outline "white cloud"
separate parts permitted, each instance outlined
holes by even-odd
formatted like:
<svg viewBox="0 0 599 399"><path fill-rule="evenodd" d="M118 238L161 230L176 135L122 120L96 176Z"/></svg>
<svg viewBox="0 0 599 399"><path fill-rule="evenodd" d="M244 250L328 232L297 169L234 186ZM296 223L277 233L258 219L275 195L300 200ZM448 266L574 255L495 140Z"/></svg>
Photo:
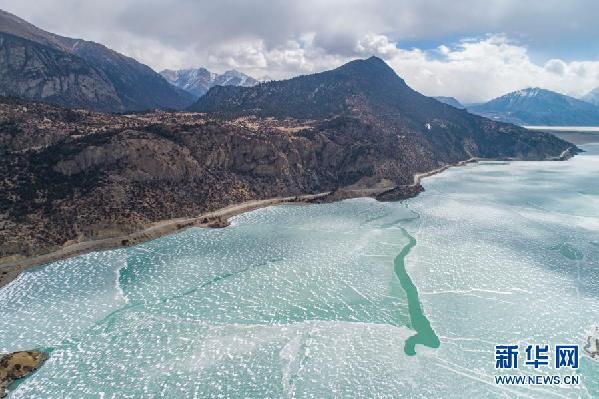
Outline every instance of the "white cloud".
<svg viewBox="0 0 599 399"><path fill-rule="evenodd" d="M355 48L359 54L368 55L372 54L384 58L389 58L398 56L401 52L393 41L384 35L380 35L369 33L366 36L359 40Z"/></svg>
<svg viewBox="0 0 599 399"><path fill-rule="evenodd" d="M452 95L465 102L486 100L521 88L537 86L575 96L583 95L592 88L599 86L599 61L578 61L568 62L558 59L551 59L543 65L536 64L531 58L527 48L512 41L503 35L491 35L478 40L466 39L454 46L442 45L433 53L417 49L404 50L382 35L368 35L357 44L357 51L361 53L371 53L382 57L415 89L427 95Z"/></svg>
<svg viewBox="0 0 599 399"><path fill-rule="evenodd" d="M138 40L131 38L116 49L158 68L181 68L201 65L219 72L234 68L256 76L268 75L279 79L307 73L312 73L334 68L352 59L376 55L387 61L410 86L424 94L432 96L451 95L465 102L483 101L509 92L527 87L541 87L575 96L581 96L599 85L599 61L576 61L568 62L558 59L552 59L542 64L534 63L527 48L501 35L491 35L478 39L465 39L454 45L445 44L428 51L416 48L405 49L385 35L369 33L358 39L351 53L342 55L331 53L316 42L314 33L307 33L296 39L271 47L262 39L248 39L223 43L217 48L204 49L193 47L176 49L148 39Z"/></svg>

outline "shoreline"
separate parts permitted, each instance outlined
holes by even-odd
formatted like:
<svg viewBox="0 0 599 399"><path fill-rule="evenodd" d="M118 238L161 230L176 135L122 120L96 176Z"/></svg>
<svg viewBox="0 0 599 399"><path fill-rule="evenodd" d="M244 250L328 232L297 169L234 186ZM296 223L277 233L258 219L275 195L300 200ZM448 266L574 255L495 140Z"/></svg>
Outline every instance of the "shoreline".
<svg viewBox="0 0 599 399"><path fill-rule="evenodd" d="M57 250L44 254L21 258L5 263L0 263L0 289L12 281L22 272L28 269L45 264L96 251L113 249L135 245L148 241L192 227L221 228L229 225L228 220L234 216L268 206L286 204L305 204L314 202L329 196L332 192L323 192L323 193L284 197L278 197L259 200L250 200L245 202L229 205L214 211L204 213L194 217L167 219L153 223L141 230L126 235L88 240L67 245Z"/></svg>
<svg viewBox="0 0 599 399"><path fill-rule="evenodd" d="M424 190L421 185L422 179L435 175L453 167L457 167L480 161L514 161L519 159L511 158L498 159L473 157L453 164L448 164L433 170L414 174L413 183L408 185L380 187L376 188L369 187L361 188L341 188L336 190L319 193L285 197L277 197L259 200L252 200L227 206L195 217L168 219L156 222L143 229L127 235L89 240L71 244L54 251L44 254L21 258L0 264L0 289L16 279L23 271L38 266L91 252L131 246L148 241L192 227L221 228L229 225L229 219L240 214L269 206L287 204L302 204L332 202L353 198L370 197L380 201L396 201L414 197ZM572 155L571 150L577 147L570 147L557 157L548 158L547 161L569 159Z"/></svg>

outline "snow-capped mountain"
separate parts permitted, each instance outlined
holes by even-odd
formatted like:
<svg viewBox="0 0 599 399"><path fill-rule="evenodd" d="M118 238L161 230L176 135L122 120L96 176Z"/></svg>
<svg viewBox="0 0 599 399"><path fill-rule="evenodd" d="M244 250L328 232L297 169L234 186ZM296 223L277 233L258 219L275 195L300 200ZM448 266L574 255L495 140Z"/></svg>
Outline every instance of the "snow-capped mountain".
<svg viewBox="0 0 599 399"><path fill-rule="evenodd" d="M582 97L582 100L593 104L599 106L599 87L597 87Z"/></svg>
<svg viewBox="0 0 599 399"><path fill-rule="evenodd" d="M524 125L571 126L599 126L599 107L590 103L565 95L544 89L538 88L528 88L509 93L485 103L467 108L471 112L497 120Z"/></svg>
<svg viewBox="0 0 599 399"><path fill-rule="evenodd" d="M160 74L173 85L182 89L192 94L198 98L202 96L213 86L239 86L250 87L260 83L257 80L241 72L234 70L227 71L222 74L213 73L206 69L200 68L185 69L179 70L163 70Z"/></svg>
<svg viewBox="0 0 599 399"><path fill-rule="evenodd" d="M245 74L235 70L230 70L220 75L217 75L213 83L213 86L217 85L224 86L230 85L233 86L238 86L249 87L254 86L259 83L259 81Z"/></svg>

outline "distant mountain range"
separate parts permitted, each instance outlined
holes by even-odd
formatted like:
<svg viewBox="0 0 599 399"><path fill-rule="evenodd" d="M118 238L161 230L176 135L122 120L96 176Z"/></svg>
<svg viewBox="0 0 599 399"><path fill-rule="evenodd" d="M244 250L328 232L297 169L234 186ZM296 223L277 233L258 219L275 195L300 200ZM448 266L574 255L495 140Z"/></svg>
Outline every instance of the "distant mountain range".
<svg viewBox="0 0 599 399"><path fill-rule="evenodd" d="M582 100L586 101L595 105L599 106L599 87L597 87L582 97Z"/></svg>
<svg viewBox="0 0 599 399"><path fill-rule="evenodd" d="M234 70L227 71L222 74L213 73L204 68L197 68L193 69L171 70L166 69L160 72L163 77L173 85L190 93L197 99L206 93L211 87L219 85L224 86L228 85L250 87L258 84L259 81L241 72Z"/></svg>
<svg viewBox="0 0 599 399"><path fill-rule="evenodd" d="M453 97L442 96L438 96L436 97L432 97L434 98L438 101L452 106L459 109L463 109L466 107L460 103L457 99Z"/></svg>
<svg viewBox="0 0 599 399"><path fill-rule="evenodd" d="M44 31L9 13L0 10L0 95L21 97L36 100L40 100L64 106L89 108L104 111L133 111L160 108L184 109L194 101L194 96L170 84L160 75L147 66L97 43L60 36Z"/></svg>
<svg viewBox="0 0 599 399"><path fill-rule="evenodd" d="M509 93L485 103L469 107L467 111L492 119L522 125L567 126L599 126L599 107L589 102L551 91L539 88L529 88Z"/></svg>

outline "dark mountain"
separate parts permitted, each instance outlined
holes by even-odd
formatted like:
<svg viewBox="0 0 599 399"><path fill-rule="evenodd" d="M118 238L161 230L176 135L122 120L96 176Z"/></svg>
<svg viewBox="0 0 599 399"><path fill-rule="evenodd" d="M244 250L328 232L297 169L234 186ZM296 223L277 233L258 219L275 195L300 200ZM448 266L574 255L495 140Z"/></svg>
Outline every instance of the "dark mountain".
<svg viewBox="0 0 599 399"><path fill-rule="evenodd" d="M346 113L359 103L366 106L372 101L380 103L392 102L402 96L396 90L402 91L409 90L403 81L380 59L373 57L369 59L351 62L334 70L311 75L301 76L292 79L262 83L254 87L248 88L230 86L213 88L190 109L205 112L215 112L225 115L249 115L303 118L326 118ZM385 85L392 82L391 88Z"/></svg>
<svg viewBox="0 0 599 399"><path fill-rule="evenodd" d="M63 37L44 31L9 13L0 10L0 95L9 95L50 102L64 106L89 108L106 111L119 111L142 110L157 108L168 108L183 109L193 101L193 96L171 85L163 78L147 66L94 42Z"/></svg>
<svg viewBox="0 0 599 399"><path fill-rule="evenodd" d="M582 100L588 102L597 106L599 106L599 87L597 87L582 97Z"/></svg>
<svg viewBox="0 0 599 399"><path fill-rule="evenodd" d="M493 119L522 125L561 126L599 126L599 107L589 103L562 94L539 88L528 88L507 94L482 104L467 109L472 112Z"/></svg>
<svg viewBox="0 0 599 399"><path fill-rule="evenodd" d="M259 84L257 80L247 75L235 70L229 70L222 74L213 73L204 68L197 68L193 69L171 70L164 70L159 73L173 85L190 93L197 99L202 96L212 87L218 85L226 86L228 85L249 87Z"/></svg>
<svg viewBox="0 0 599 399"><path fill-rule="evenodd" d="M463 109L465 108L456 98L452 97L440 96L433 97L433 98L441 102L452 106L459 109Z"/></svg>
<svg viewBox="0 0 599 399"><path fill-rule="evenodd" d="M561 146L553 136L529 132L516 126L492 121L439 102L432 98L421 95L407 86L384 61L374 56L366 60L353 61L334 70L295 78L288 80L263 83L251 88L235 87L214 87L191 108L196 111L211 112L224 117L238 117L252 115L263 117L290 118L316 120L343 121L348 124L355 123L367 124L372 135L385 144L379 151L390 158L389 163L402 159L402 168L412 170L432 168L436 165L476 157L501 157L542 158L553 145Z"/></svg>

